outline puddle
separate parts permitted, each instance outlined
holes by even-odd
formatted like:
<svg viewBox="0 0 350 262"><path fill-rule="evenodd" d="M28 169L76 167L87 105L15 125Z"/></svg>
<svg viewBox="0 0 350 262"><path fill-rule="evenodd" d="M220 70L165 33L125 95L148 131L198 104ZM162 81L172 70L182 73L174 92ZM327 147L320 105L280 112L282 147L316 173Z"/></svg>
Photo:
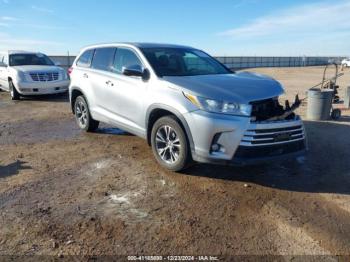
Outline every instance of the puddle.
<svg viewBox="0 0 350 262"><path fill-rule="evenodd" d="M98 128L97 133L106 134L121 135L127 134L126 133L126 132L117 128L101 128L103 129L99 129Z"/></svg>
<svg viewBox="0 0 350 262"><path fill-rule="evenodd" d="M109 128L99 128L97 131L97 133L103 134L120 135L128 135L130 134L122 130L121 129L108 127Z"/></svg>
<svg viewBox="0 0 350 262"><path fill-rule="evenodd" d="M11 103L10 101L0 101L0 108L4 108L9 106Z"/></svg>

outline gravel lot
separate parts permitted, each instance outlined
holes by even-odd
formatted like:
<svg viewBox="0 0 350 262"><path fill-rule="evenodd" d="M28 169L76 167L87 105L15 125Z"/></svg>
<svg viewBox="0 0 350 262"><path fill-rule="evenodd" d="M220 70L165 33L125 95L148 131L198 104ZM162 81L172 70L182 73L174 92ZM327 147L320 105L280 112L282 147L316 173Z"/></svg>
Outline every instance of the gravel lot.
<svg viewBox="0 0 350 262"><path fill-rule="evenodd" d="M0 255L135 255L272 255L350 255L350 115L343 117L340 121L318 122L305 121L308 136L309 152L306 158L285 163L239 168L218 166L196 165L180 175L159 168L146 141L108 126L103 126L94 134L86 134L78 130L65 96L30 98L17 102L10 101L8 93L0 92ZM286 86L286 97L292 98L297 92L303 97L306 90L321 80L323 67L307 68L270 68L251 70L268 74L276 78ZM342 89L350 83L350 70L346 70L340 82ZM299 111L304 116L305 105Z"/></svg>

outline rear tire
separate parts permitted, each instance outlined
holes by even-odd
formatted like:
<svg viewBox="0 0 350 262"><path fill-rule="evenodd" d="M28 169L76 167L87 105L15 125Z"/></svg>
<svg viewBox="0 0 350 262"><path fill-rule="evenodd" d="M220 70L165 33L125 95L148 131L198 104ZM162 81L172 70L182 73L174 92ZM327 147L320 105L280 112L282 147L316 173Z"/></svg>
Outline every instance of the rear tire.
<svg viewBox="0 0 350 262"><path fill-rule="evenodd" d="M12 81L13 80L9 80L9 89L12 101L13 100L20 100L20 95L17 90Z"/></svg>
<svg viewBox="0 0 350 262"><path fill-rule="evenodd" d="M162 166L169 170L177 172L187 168L191 158L190 153L188 140L184 131L180 124L175 116L166 116L161 118L156 121L152 128L151 137L152 150L155 157L158 163Z"/></svg>
<svg viewBox="0 0 350 262"><path fill-rule="evenodd" d="M76 120L77 123L80 128L81 129L87 132L93 132L98 128L99 124L99 122L93 119L92 118L89 110L88 105L84 97L80 96L76 98L74 108L74 112Z"/></svg>

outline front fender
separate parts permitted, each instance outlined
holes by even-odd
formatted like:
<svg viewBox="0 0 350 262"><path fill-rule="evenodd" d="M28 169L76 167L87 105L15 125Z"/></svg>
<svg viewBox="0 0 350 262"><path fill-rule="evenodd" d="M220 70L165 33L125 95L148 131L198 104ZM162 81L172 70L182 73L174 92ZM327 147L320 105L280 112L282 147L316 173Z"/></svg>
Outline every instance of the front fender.
<svg viewBox="0 0 350 262"><path fill-rule="evenodd" d="M147 138L150 138L150 134L151 130L148 127L149 122L150 118L151 115L154 110L158 110L160 109L168 111L177 117L182 125L187 136L190 147L192 153L194 153L194 144L192 134L188 124L183 115L176 109L168 105L159 103L156 103L151 105L148 109L146 113L146 122L145 124L147 132Z"/></svg>

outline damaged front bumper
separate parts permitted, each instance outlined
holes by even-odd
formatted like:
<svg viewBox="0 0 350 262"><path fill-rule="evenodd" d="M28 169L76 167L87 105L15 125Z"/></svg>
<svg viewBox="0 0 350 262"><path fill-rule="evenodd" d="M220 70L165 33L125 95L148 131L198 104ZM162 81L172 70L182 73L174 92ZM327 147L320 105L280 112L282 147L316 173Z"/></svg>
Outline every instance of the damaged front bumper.
<svg viewBox="0 0 350 262"><path fill-rule="evenodd" d="M249 117L243 117L210 113L199 110L184 115L191 132L193 141L192 156L195 161L203 163L242 165L250 165L254 164L282 158L293 158L305 154L306 148L306 136L303 124L299 116L294 116L285 120L271 121L254 121Z"/></svg>
<svg viewBox="0 0 350 262"><path fill-rule="evenodd" d="M305 130L302 122L299 116L295 116L294 119L275 121L269 121L257 123L252 123L244 134L239 146L236 151L232 160L232 164L245 165L267 162L271 160L275 161L279 159L281 160L301 156L305 154L307 147Z"/></svg>

